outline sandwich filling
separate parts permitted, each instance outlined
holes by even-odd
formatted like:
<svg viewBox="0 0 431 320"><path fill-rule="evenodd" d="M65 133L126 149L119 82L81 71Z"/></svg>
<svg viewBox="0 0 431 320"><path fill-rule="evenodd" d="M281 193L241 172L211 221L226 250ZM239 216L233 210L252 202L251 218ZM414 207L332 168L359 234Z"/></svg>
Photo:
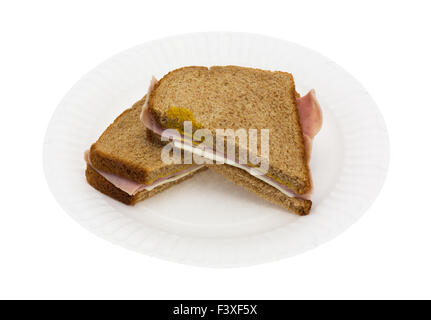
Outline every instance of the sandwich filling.
<svg viewBox="0 0 431 320"><path fill-rule="evenodd" d="M302 198L308 198L312 191L311 189L308 194L302 195L297 194L287 186L273 178L260 173L255 169L245 164L241 164L235 159L227 159L226 155L217 153L214 149L204 149L194 146L194 142L191 137L186 137L178 132L176 134L170 131L168 136L164 137L173 139L174 146L193 153L208 159L215 160L219 163L225 163L241 169L277 189L284 194L291 197ZM315 91L312 90L304 96L297 98L297 103L304 140L307 162L309 162L311 151L311 147L314 136L318 133L322 125L322 115L320 106L316 98ZM151 81L141 115L141 120L147 128L159 136L163 137L166 129L159 125L151 113L148 107L148 103L150 95L157 81L154 76Z"/></svg>
<svg viewBox="0 0 431 320"><path fill-rule="evenodd" d="M139 183L129 179L113 174L101 171L95 168L91 163L89 156L89 151L87 150L84 155L85 160L87 164L91 166L95 171L101 175L112 184L119 189L123 191L132 196L140 192L145 190L150 191L166 183L172 182L184 177L199 169L204 166L200 165L193 165L185 169L179 171L160 178L151 183L147 185Z"/></svg>

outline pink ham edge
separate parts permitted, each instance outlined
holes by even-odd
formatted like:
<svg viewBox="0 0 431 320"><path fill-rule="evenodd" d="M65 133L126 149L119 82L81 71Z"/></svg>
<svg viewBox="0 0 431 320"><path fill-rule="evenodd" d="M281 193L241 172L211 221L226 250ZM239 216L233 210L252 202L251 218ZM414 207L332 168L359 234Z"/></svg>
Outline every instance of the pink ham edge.
<svg viewBox="0 0 431 320"><path fill-rule="evenodd" d="M312 143L314 138L320 130L322 126L322 111L319 102L317 101L316 94L314 89L312 89L304 96L297 99L297 103L300 119L302 129L304 137L305 148L306 152L307 162L309 162L311 155Z"/></svg>

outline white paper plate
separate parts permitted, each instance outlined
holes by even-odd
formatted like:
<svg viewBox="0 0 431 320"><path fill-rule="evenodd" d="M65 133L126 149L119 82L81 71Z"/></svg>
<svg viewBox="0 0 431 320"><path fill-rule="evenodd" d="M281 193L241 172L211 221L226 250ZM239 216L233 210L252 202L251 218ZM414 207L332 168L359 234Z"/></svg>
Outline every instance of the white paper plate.
<svg viewBox="0 0 431 320"><path fill-rule="evenodd" d="M182 263L217 267L240 266L262 263L295 255L335 237L347 228L363 214L377 196L383 184L387 170L389 156L388 137L383 119L375 103L362 86L343 69L325 57L311 50L289 42L258 35L238 33L199 33L166 38L141 45L120 53L100 65L81 79L63 99L53 116L47 131L44 147L44 167L48 183L57 201L81 225L109 241L142 253ZM152 75L159 78L171 70L182 66L195 65L213 66L229 64L292 72L295 77L298 92L303 93L314 87L323 109L324 124L314 143L311 165L315 186L312 211L309 216L300 217L268 203L209 171L203 173L133 207L126 206L103 195L88 185L85 179L83 153L99 136L114 118L144 95Z"/></svg>

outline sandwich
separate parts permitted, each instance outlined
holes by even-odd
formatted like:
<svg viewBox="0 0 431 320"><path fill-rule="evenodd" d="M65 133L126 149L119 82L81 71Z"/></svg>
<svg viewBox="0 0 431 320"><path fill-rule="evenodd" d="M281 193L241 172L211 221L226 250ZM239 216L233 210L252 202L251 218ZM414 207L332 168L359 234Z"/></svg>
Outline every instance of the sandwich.
<svg viewBox="0 0 431 320"><path fill-rule="evenodd" d="M140 121L139 117L145 100L145 97L124 111L103 133L85 154L85 160L87 164L85 173L88 183L96 189L109 196L128 205L133 205L191 177L206 168L202 165L188 164L167 164L162 161L160 155L160 146L151 142L147 137L145 128Z"/></svg>
<svg viewBox="0 0 431 320"><path fill-rule="evenodd" d="M153 78L141 114L141 120L147 128L150 139L169 140L178 148L207 159L206 165L235 183L273 203L300 215L309 214L312 203L309 198L313 187L309 164L312 140L320 129L322 122L321 112L314 90L302 97L296 91L293 76L288 72L270 71L234 66L215 66L210 68L193 66L181 68L170 72L159 81ZM215 143L201 134L195 135L199 131L204 131L214 137L222 130L226 133L228 128L234 132L255 130L253 149L250 142L226 136ZM250 159L259 160L267 165L258 166L256 161ZM250 155L249 159L241 159L243 154ZM224 145L219 149L219 141ZM265 131L269 137L265 140Z"/></svg>

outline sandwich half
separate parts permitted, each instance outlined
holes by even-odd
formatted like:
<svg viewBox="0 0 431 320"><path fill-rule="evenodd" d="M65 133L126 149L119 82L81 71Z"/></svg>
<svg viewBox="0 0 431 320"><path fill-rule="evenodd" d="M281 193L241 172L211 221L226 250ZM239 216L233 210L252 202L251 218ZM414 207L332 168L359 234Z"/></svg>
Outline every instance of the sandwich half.
<svg viewBox="0 0 431 320"><path fill-rule="evenodd" d="M296 91L293 76L288 72L271 71L233 66L215 66L210 68L204 67L186 67L175 70L167 74L158 82L153 79L140 117L152 136L162 136L165 129L177 129L180 135L170 138L183 142L177 145L184 149L209 159L219 156L224 157L226 165L215 164L208 166L227 178L271 202L282 206L300 215L309 214L311 207L309 196L312 191L312 181L308 161L310 156L312 139L321 127L321 112L313 91L301 98ZM193 137L185 134L184 121L191 123L193 132L200 129L207 129L216 137L218 129L246 129L269 130L269 144L268 167L265 172L256 172L256 166L249 163L243 163L238 159L241 152L250 145L234 141L235 155L229 158L224 148L223 154L213 149L198 150L198 141L194 141ZM255 156L263 158L263 146L258 146ZM253 150L246 150L251 154Z"/></svg>
<svg viewBox="0 0 431 320"><path fill-rule="evenodd" d="M146 130L139 119L145 98L135 103L132 108L125 110L103 133L85 154L87 166L85 174L89 184L101 192L117 200L129 205L133 205L191 177L206 168L200 165L191 164L165 164L161 159L160 146L147 139Z"/></svg>

